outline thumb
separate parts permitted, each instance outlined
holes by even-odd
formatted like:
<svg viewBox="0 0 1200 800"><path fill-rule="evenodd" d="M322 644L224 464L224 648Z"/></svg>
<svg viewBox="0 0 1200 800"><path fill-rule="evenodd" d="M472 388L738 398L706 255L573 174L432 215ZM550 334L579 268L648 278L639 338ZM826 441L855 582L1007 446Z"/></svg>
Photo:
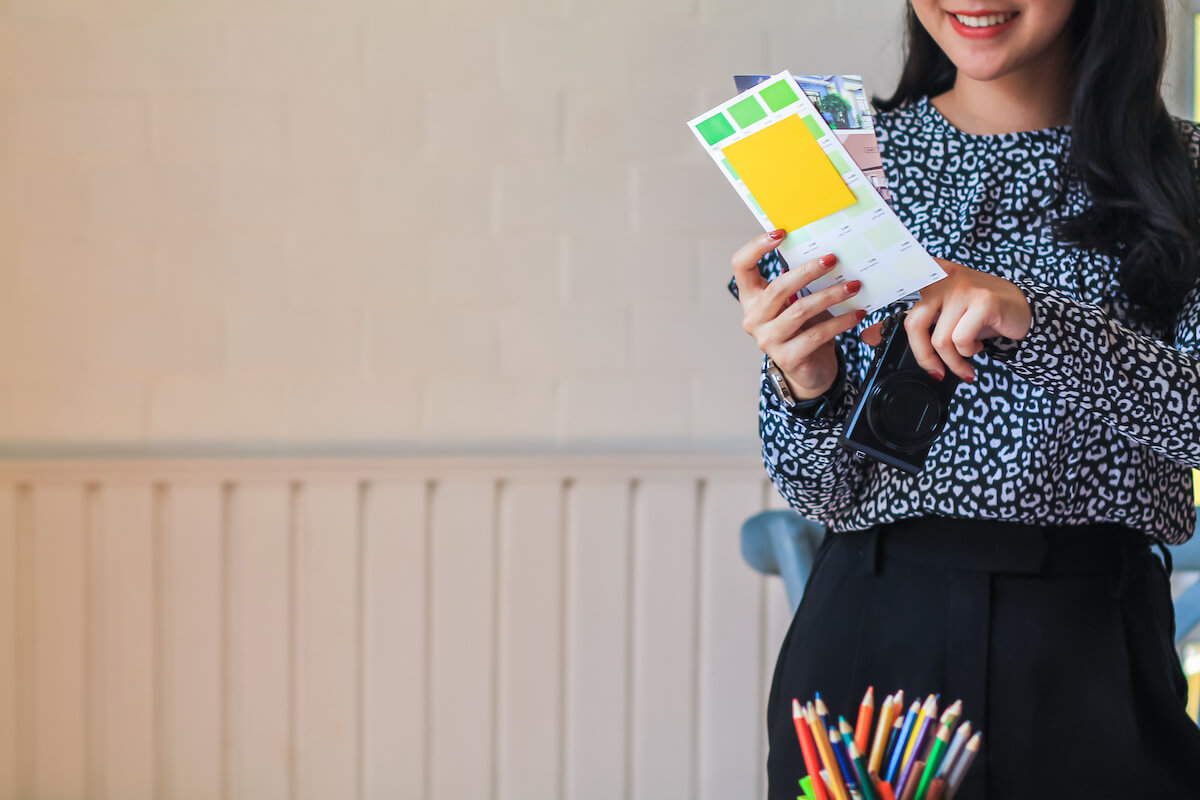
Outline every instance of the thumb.
<svg viewBox="0 0 1200 800"><path fill-rule="evenodd" d="M870 346L874 347L879 345L881 341L881 328L882 322L878 322L864 329L860 334L861 341Z"/></svg>

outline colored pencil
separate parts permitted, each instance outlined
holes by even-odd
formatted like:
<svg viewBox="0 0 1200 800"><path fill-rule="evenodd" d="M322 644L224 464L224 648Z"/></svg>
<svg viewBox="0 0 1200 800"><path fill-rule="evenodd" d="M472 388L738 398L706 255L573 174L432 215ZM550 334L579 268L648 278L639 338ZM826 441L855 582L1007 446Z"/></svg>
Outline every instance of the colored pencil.
<svg viewBox="0 0 1200 800"><path fill-rule="evenodd" d="M914 766L921 757L924 740L931 726L937 715L936 700L933 695L929 695L906 746L899 778L896 783L896 788L902 795L906 793L909 781L919 777L919 772L914 776L915 770Z"/></svg>
<svg viewBox="0 0 1200 800"><path fill-rule="evenodd" d="M931 719L937 717L937 702L934 695L929 695L922 706L905 748L902 763L912 762L920 753L914 752L920 748Z"/></svg>
<svg viewBox="0 0 1200 800"><path fill-rule="evenodd" d="M889 695L885 700L878 717L875 734L867 760L869 769L873 772L878 772L883 756L887 740L894 718L895 703L893 697Z"/></svg>
<svg viewBox="0 0 1200 800"><path fill-rule="evenodd" d="M917 790L917 796L923 798L930 783L936 774L941 758L944 754L950 740L950 728L943 723L934 739L930 752L926 760L925 767L919 778Z"/></svg>
<svg viewBox="0 0 1200 800"><path fill-rule="evenodd" d="M931 782L927 794L920 800L944 800L946 788L946 784L944 780L940 778L934 778Z"/></svg>
<svg viewBox="0 0 1200 800"><path fill-rule="evenodd" d="M916 796L916 781L910 781L900 795L901 800L913 800ZM922 769L924 765L923 762L917 761L914 768L917 769Z"/></svg>
<svg viewBox="0 0 1200 800"><path fill-rule="evenodd" d="M863 761L861 754L853 741L850 741L847 746L851 762L855 769L863 796L865 800L878 800L878 795L874 788L874 783Z"/></svg>
<svg viewBox="0 0 1200 800"><path fill-rule="evenodd" d="M873 686L869 686L860 704L858 715L855 726L853 740L855 745L860 752L866 752L870 733L871 722L874 714L874 705Z"/></svg>
<svg viewBox="0 0 1200 800"><path fill-rule="evenodd" d="M836 728L831 728L829 733L830 743L838 762L838 766L844 778L848 789L856 789L858 785L857 776L848 755L843 739Z"/></svg>
<svg viewBox="0 0 1200 800"><path fill-rule="evenodd" d="M952 705L947 708L941 719L941 723L948 726L953 731L958 721L961 717L963 704L961 700L957 700Z"/></svg>
<svg viewBox="0 0 1200 800"><path fill-rule="evenodd" d="M888 769L897 749L902 746L901 741L902 727L908 715L901 713L901 709L897 709L897 712L885 751L885 755L881 763L882 777L890 782L888 774Z"/></svg>
<svg viewBox="0 0 1200 800"><path fill-rule="evenodd" d="M843 743L843 747L848 755L848 744L854 741L854 731L849 724L844 718L839 717L838 730Z"/></svg>
<svg viewBox="0 0 1200 800"><path fill-rule="evenodd" d="M813 705L816 711L822 726L828 731L833 727L830 722L829 717L829 712L827 707L819 693L817 693Z"/></svg>
<svg viewBox="0 0 1200 800"><path fill-rule="evenodd" d="M830 790L836 800L848 800L848 793L839 771L836 758L834 754L828 736L811 704L804 710L813 736L815 745L827 772Z"/></svg>
<svg viewBox="0 0 1200 800"><path fill-rule="evenodd" d="M970 737L972 732L970 721L965 721L958 728L944 756L936 777L946 778Z"/></svg>
<svg viewBox="0 0 1200 800"><path fill-rule="evenodd" d="M888 782L882 780L876 783L876 788L880 796L881 800L896 800L892 788Z"/></svg>
<svg viewBox="0 0 1200 800"><path fill-rule="evenodd" d="M801 750L807 774L812 777L811 783L814 800L829 800L823 782L819 777L820 767L820 761L816 750L816 746L802 708L798 700L793 699L793 719Z"/></svg>
<svg viewBox="0 0 1200 800"><path fill-rule="evenodd" d="M920 703L914 700L905 716L897 739L894 746L884 779L893 784L900 767L905 743L908 739L914 723L920 711Z"/></svg>
<svg viewBox="0 0 1200 800"><path fill-rule="evenodd" d="M981 733L976 732L965 747L961 756L953 767L950 775L947 780L947 786L946 797L951 799L960 787L971 764L978 754L981 744Z"/></svg>

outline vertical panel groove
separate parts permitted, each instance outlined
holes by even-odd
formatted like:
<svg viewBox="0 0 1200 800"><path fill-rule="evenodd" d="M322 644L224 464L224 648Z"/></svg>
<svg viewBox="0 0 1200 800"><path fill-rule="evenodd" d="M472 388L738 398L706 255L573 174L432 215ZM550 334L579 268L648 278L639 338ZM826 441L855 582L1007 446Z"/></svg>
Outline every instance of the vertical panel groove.
<svg viewBox="0 0 1200 800"><path fill-rule="evenodd" d="M432 794L433 754L431 745L433 732L432 710L433 654L433 639L432 624L434 613L433 582L431 578L433 574L433 534L436 522L435 502L438 489L437 482L431 478L426 485L426 496L424 566L426 578L424 589L425 596L424 645L424 677L425 683L423 717L425 746L424 750L423 793L422 800L430 800Z"/></svg>
<svg viewBox="0 0 1200 800"><path fill-rule="evenodd" d="M758 654L759 668L757 672L759 676L757 697L766 700L769 690L767 674L769 669L767 654L769 650L767 641L769 628L768 619L768 600L767 581L765 576L759 576L759 613L758 617L759 643ZM765 730L760 726L760 733L756 738L759 764L766 765L767 746ZM762 482L760 509L765 510L769 509L770 497L774 490L773 483L768 479ZM757 775L757 797L763 797L767 791L765 769L759 769Z"/></svg>
<svg viewBox="0 0 1200 800"><path fill-rule="evenodd" d="M492 491L492 509L490 530L492 561L492 587L490 647L492 669L489 678L490 725L491 729L488 771L489 775L488 790L489 800L497 800L499 783L501 719L500 702L500 675L501 655L500 650L501 606L503 594L502 547L501 529L502 507L508 488L507 482L501 478L494 481Z"/></svg>
<svg viewBox="0 0 1200 800"><path fill-rule="evenodd" d="M232 793L232 749L233 743L232 720L232 675L234 652L234 642L232 630L232 544L233 508L237 484L226 482L220 486L220 527L221 569L220 584L221 606L220 612L221 644L221 766L220 791L222 800L230 800Z"/></svg>
<svg viewBox="0 0 1200 800"><path fill-rule="evenodd" d="M369 480L359 480L356 484L355 521L356 574L355 579L355 662L354 673L357 677L354 712L355 716L354 732L357 737L355 776L355 800L363 800L365 796L365 772L364 755L366 751L366 585L367 506L372 485Z"/></svg>
<svg viewBox="0 0 1200 800"><path fill-rule="evenodd" d="M559 583L558 602L561 613L559 619L557 666L560 679L558 689L557 740L559 744L555 785L557 798L567 798L567 757L568 747L566 743L567 727L568 671L568 612L570 592L570 576L571 538L568 534L569 520L568 502L572 483L568 477L560 483L557 537L561 543L558 565L560 579Z"/></svg>
<svg viewBox="0 0 1200 800"><path fill-rule="evenodd" d="M102 766L97 757L105 745L103 732L98 730L103 714L96 713L96 704L102 702L103 694L100 690L102 654L98 652L103 646L101 636L106 626L106 608L98 595L103 579L103 559L98 557L96 550L100 542L97 520L100 510L99 505L100 487L92 482L84 486L83 541L83 592L87 605L84 616L83 670L85 678L83 703L84 761L85 786L94 787L96 800L104 800Z"/></svg>
<svg viewBox="0 0 1200 800"><path fill-rule="evenodd" d="M691 761L690 785L687 792L688 798L697 796L700 786L700 713L702 666L702 632L701 615L703 591L703 572L701 568L702 550L702 528L707 497L707 481L703 478L698 478L695 485L694 504L694 524L692 536L694 544L691 567L693 576L691 605L692 647L691 662L693 671L691 709L693 724L689 726Z"/></svg>
<svg viewBox="0 0 1200 800"><path fill-rule="evenodd" d="M633 793L635 769L635 714L639 688L636 684L636 659L637 655L636 610L638 568L636 550L636 516L640 485L639 479L630 479L625 536L626 540L627 573L626 598L626 635L627 641L625 671L626 675L624 763L625 773L624 797L628 800L633 800Z"/></svg>
<svg viewBox="0 0 1200 800"><path fill-rule="evenodd" d="M33 655L33 631L35 592L33 577L35 575L31 487L27 484L19 484L16 488L15 508L17 545L16 549L17 613L17 653L16 676L17 691L16 706L18 731L16 761L17 789L19 797L31 797L33 789L33 767L36 757L34 736L25 734L32 732L36 711L36 675L31 663Z"/></svg>
<svg viewBox="0 0 1200 800"><path fill-rule="evenodd" d="M152 574L151 579L152 601L152 674L153 678L152 697L152 736L153 750L151 760L154 772L151 784L153 796L157 798L166 798L166 754L165 725L166 671L165 644L166 640L165 587L165 548L167 521L168 488L165 483L157 482L152 485L152 515L151 520Z"/></svg>
<svg viewBox="0 0 1200 800"><path fill-rule="evenodd" d="M286 727L288 740L286 761L287 765L285 796L291 800L297 800L297 788L299 776L298 749L300 740L299 721L297 712L300 688L298 677L299 650L300 646L298 608L300 597L300 557L299 534L303 484L296 479L288 483L287 498L286 540L285 544L288 568L287 581L287 634L288 638Z"/></svg>

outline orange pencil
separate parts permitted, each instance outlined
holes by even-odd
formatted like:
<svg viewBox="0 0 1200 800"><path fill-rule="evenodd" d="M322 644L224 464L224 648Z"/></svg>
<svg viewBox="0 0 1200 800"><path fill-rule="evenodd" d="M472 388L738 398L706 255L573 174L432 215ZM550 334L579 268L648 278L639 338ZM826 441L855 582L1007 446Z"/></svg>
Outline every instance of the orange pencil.
<svg viewBox="0 0 1200 800"><path fill-rule="evenodd" d="M887 782L879 779L876 783L876 789L880 796L881 800L896 800L891 785Z"/></svg>
<svg viewBox="0 0 1200 800"><path fill-rule="evenodd" d="M868 770L878 773L882 762L886 745L895 717L897 706L893 696L888 696L885 700L880 712L877 724L875 737L868 758Z"/></svg>
<svg viewBox="0 0 1200 800"><path fill-rule="evenodd" d="M807 773L811 779L812 790L815 800L828 800L828 795L825 790L824 782L820 775L820 762L812 735L802 708L798 700L793 699L793 719Z"/></svg>
<svg viewBox="0 0 1200 800"><path fill-rule="evenodd" d="M850 800L848 792L827 734L817 714L810 704L805 710L806 717L816 746L829 778L830 790L836 800Z"/></svg>
<svg viewBox="0 0 1200 800"><path fill-rule="evenodd" d="M870 727L874 711L873 686L869 686L861 702L854 732L854 742L857 749L861 752L867 752L867 743L870 733Z"/></svg>

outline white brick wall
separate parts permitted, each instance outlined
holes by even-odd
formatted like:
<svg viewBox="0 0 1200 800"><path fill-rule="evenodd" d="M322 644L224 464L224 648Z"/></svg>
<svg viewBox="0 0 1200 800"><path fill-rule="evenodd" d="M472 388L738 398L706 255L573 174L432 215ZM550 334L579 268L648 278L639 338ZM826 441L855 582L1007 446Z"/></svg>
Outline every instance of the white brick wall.
<svg viewBox="0 0 1200 800"><path fill-rule="evenodd" d="M244 444L386 443L424 447L484 445L581 448L618 442L645 447L753 447L757 356L724 289L730 250L755 232L754 223L687 133L684 121L732 93L732 73L781 70L862 71L875 89L889 89L899 58L896 2L741 0L197 0L10 0L0 19L0 439L23 445L113 442L128 446L217 441Z"/></svg>

